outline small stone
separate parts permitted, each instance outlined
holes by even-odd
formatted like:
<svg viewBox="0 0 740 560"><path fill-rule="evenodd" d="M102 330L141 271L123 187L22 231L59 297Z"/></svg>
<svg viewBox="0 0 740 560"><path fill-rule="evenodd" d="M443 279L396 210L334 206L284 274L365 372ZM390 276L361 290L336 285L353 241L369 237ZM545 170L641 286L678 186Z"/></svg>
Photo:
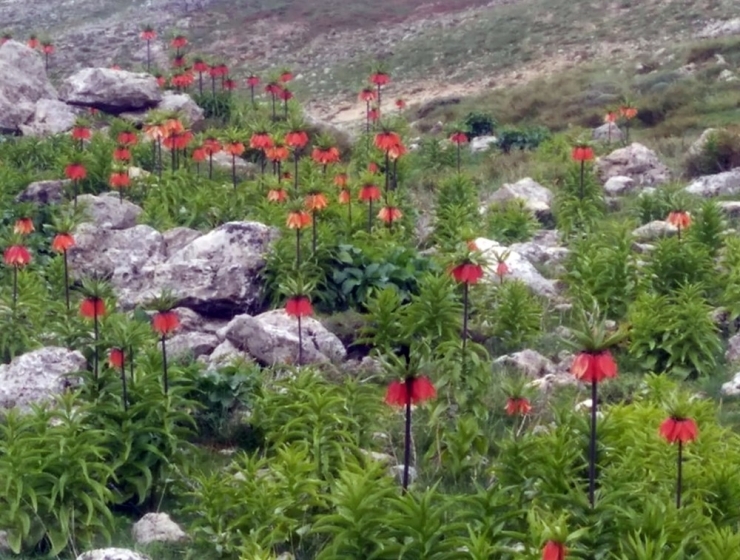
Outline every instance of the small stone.
<svg viewBox="0 0 740 560"><path fill-rule="evenodd" d="M154 542L176 543L184 541L188 539L187 534L165 513L148 513L133 525L132 532L133 538L137 544L148 544Z"/></svg>

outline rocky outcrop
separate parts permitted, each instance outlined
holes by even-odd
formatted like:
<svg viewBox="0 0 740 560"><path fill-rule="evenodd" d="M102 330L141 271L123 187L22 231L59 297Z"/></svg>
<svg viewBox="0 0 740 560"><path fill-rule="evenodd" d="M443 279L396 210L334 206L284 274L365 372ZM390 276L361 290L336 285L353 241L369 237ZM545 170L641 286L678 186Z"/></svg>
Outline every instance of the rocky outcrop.
<svg viewBox="0 0 740 560"><path fill-rule="evenodd" d="M494 204L503 204L513 201L521 201L526 209L532 212L541 222L547 222L552 219L551 207L554 197L552 192L532 179L528 177L512 184L505 184L494 193L490 198L490 202Z"/></svg>
<svg viewBox="0 0 740 560"><path fill-rule="evenodd" d="M125 199L121 200L118 192L109 192L98 196L87 194L79 195L77 200L79 206L83 207L86 216L91 219L93 224L99 228L104 229L113 229L120 230L134 227L143 209Z"/></svg>
<svg viewBox="0 0 740 560"><path fill-rule="evenodd" d="M509 249L520 254L534 265L561 266L564 262L570 252L568 248L561 245L558 231L554 230L541 230L536 232L531 241L512 244Z"/></svg>
<svg viewBox="0 0 740 560"><path fill-rule="evenodd" d="M116 114L156 107L163 98L155 78L152 75L105 68L87 68L79 71L66 79L60 87L59 98L69 104L96 108L107 113Z"/></svg>
<svg viewBox="0 0 740 560"><path fill-rule="evenodd" d="M469 147L472 153L478 153L485 152L491 149L497 145L498 139L494 136L482 136L476 137L471 139Z"/></svg>
<svg viewBox="0 0 740 560"><path fill-rule="evenodd" d="M26 410L32 405L47 402L67 389L76 385L77 381L68 375L85 369L86 361L83 355L79 352L60 347L46 347L20 355L8 364L0 365L0 409L15 408Z"/></svg>
<svg viewBox="0 0 740 560"><path fill-rule="evenodd" d="M604 185L604 190L607 195L612 196L618 196L627 194L633 191L636 187L635 182L631 177L619 176L615 176L609 178Z"/></svg>
<svg viewBox="0 0 740 560"><path fill-rule="evenodd" d="M128 549L116 548L107 548L105 549L98 549L86 552L78 556L75 560L152 560L150 557Z"/></svg>
<svg viewBox="0 0 740 560"><path fill-rule="evenodd" d="M57 99L57 93L47 76L41 55L36 51L18 42L10 40L0 46L0 110L0 132L11 133L19 132L21 126L26 124L33 119L36 111L36 103L42 99Z"/></svg>
<svg viewBox="0 0 740 560"><path fill-rule="evenodd" d="M199 106L195 102L190 95L183 93L177 93L168 91L163 93L161 99L154 109L158 111L164 111L170 113L176 113L179 117L185 123L192 129L199 130L199 125L204 122L204 110ZM134 124L139 125L143 124L147 119L149 115L149 110L143 110L132 112L125 112L120 114L119 117Z"/></svg>
<svg viewBox="0 0 740 560"><path fill-rule="evenodd" d="M64 199L65 190L72 182L68 180L48 180L44 181L39 181L31 183L20 193L16 197L15 201L20 203L25 202L31 202L39 205L56 204L60 204Z"/></svg>
<svg viewBox="0 0 740 560"><path fill-rule="evenodd" d="M539 378L549 374L555 373L555 365L547 358L534 350L526 349L516 353L502 356L494 361L495 364L504 367L509 368L527 377L534 378Z"/></svg>
<svg viewBox="0 0 740 560"><path fill-rule="evenodd" d="M700 177L691 182L684 190L690 194L707 198L722 196L735 196L740 194L740 167L732 170L711 175Z"/></svg>
<svg viewBox="0 0 740 560"><path fill-rule="evenodd" d="M678 230L675 226L665 221L659 220L655 220L636 228L631 234L639 241L650 241L677 234Z"/></svg>
<svg viewBox="0 0 740 560"><path fill-rule="evenodd" d="M740 363L740 334L736 334L728 340L727 348L725 354L725 360L729 363Z"/></svg>
<svg viewBox="0 0 740 560"><path fill-rule="evenodd" d="M667 183L670 179L670 171L659 159L654 151L639 143L633 143L629 146L618 149L603 157L596 159L596 168L601 181L604 182L613 177L619 176L632 178L637 186L649 186Z"/></svg>
<svg viewBox="0 0 740 560"><path fill-rule="evenodd" d="M136 543L142 545L158 542L167 543L176 543L188 540L188 535L181 529L179 525L172 520L168 514L164 513L148 513L135 523L132 529L132 535Z"/></svg>
<svg viewBox="0 0 740 560"><path fill-rule="evenodd" d="M298 364L299 344L297 319L289 316L280 308L256 316L240 315L234 318L220 334L237 348L246 352L260 362L267 365L280 364ZM315 319L305 316L301 321L303 364L314 363L338 362L346 359L346 351L340 340Z"/></svg>
<svg viewBox="0 0 740 560"><path fill-rule="evenodd" d="M623 133L615 123L606 123L592 130L592 140L599 142L604 142L608 143L613 142L620 142L623 137Z"/></svg>
<svg viewBox="0 0 740 560"><path fill-rule="evenodd" d="M77 115L72 107L63 102L56 99L41 99L35 104L34 113L28 122L19 126L20 132L25 136L46 136L58 134L71 130L77 118Z"/></svg>

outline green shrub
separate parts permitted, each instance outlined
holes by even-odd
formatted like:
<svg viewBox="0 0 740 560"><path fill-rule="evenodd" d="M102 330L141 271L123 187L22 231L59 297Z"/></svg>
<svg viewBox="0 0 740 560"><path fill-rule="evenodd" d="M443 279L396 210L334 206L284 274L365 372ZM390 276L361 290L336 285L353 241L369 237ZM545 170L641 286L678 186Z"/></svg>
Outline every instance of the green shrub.
<svg viewBox="0 0 740 560"><path fill-rule="evenodd" d="M481 112L470 112L463 120L465 131L470 138L489 135L493 134L495 128L497 124L495 119L490 114Z"/></svg>
<svg viewBox="0 0 740 560"><path fill-rule="evenodd" d="M525 202L517 198L506 202L489 206L486 213L486 236L505 245L518 242L524 242L530 240L533 235L540 227L540 223L530 210L525 207Z"/></svg>
<svg viewBox="0 0 740 560"><path fill-rule="evenodd" d="M701 148L697 153L688 155L684 162L684 172L687 177L695 177L723 172L740 166L740 134L726 130L718 130L709 134Z"/></svg>

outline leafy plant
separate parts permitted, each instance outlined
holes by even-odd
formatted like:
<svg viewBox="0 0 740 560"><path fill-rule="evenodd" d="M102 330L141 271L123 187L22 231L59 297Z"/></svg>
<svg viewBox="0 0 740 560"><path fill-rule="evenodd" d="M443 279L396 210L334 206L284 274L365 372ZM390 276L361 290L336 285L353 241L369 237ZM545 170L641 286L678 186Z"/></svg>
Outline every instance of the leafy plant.
<svg viewBox="0 0 740 560"><path fill-rule="evenodd" d="M539 222L530 210L525 207L525 202L517 198L503 203L490 206L486 213L486 224L487 236L497 241L507 245L511 243L528 241L540 226Z"/></svg>

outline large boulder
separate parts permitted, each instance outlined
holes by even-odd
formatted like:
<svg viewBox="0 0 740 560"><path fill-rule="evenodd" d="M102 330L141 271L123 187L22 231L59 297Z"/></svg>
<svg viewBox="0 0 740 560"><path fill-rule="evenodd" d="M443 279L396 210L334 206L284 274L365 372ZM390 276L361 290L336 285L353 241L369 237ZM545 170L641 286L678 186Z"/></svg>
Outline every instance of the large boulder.
<svg viewBox="0 0 740 560"><path fill-rule="evenodd" d="M36 108L36 102L42 99L57 99L57 93L47 76L43 60L40 53L18 42L10 40L0 46L0 114L0 132L15 132L33 118Z"/></svg>
<svg viewBox="0 0 740 560"><path fill-rule="evenodd" d="M294 364L298 362L299 347L298 320L287 315L283 309L267 311L257 316L241 315L235 317L223 330L222 335L237 348L243 350L260 362L269 365L281 363ZM309 317L303 317L301 323L303 364L312 363L341 362L346 358L346 350L340 340L317 320Z"/></svg>
<svg viewBox="0 0 740 560"><path fill-rule="evenodd" d="M592 130L592 140L599 142L621 142L623 135L623 133L615 123L606 123Z"/></svg>
<svg viewBox="0 0 740 560"><path fill-rule="evenodd" d="M534 265L559 266L563 265L570 252L568 248L560 245L559 234L556 230L539 230L533 237L531 241L512 244L510 247L511 250L521 255L528 260Z"/></svg>
<svg viewBox="0 0 740 560"><path fill-rule="evenodd" d="M86 360L80 352L60 347L46 347L17 356L10 364L0 365L0 409L6 409L16 407L21 410L28 410L30 405L47 402L67 389L76 385L78 380L68 376L82 370L86 367Z"/></svg>
<svg viewBox="0 0 740 560"><path fill-rule="evenodd" d="M729 363L733 363L735 364L740 363L740 334L736 334L728 340L727 348L725 354L725 360Z"/></svg>
<svg viewBox="0 0 740 560"><path fill-rule="evenodd" d="M710 140L719 130L714 128L710 128L704 130L697 140L692 143L687 152L688 156L697 156L701 155Z"/></svg>
<svg viewBox="0 0 740 560"><path fill-rule="evenodd" d="M494 193L490 198L490 202L500 204L512 201L522 201L525 208L529 210L538 217L541 221L546 222L552 218L551 207L554 197L552 192L532 179L528 177L511 184L505 184Z"/></svg>
<svg viewBox="0 0 740 560"><path fill-rule="evenodd" d="M534 378L540 378L549 374L555 373L556 369L552 361L539 353L530 349L526 349L515 353L502 356L495 360L495 364L508 368L527 377Z"/></svg>
<svg viewBox="0 0 740 560"><path fill-rule="evenodd" d="M610 178L619 176L632 178L637 186L649 186L667 183L670 179L670 171L659 159L654 151L639 143L633 143L629 146L618 149L603 157L596 159L596 165L597 171L602 182L606 182Z"/></svg>
<svg viewBox="0 0 740 560"><path fill-rule="evenodd" d="M557 286L555 281L545 278L528 259L518 252L500 244L495 241L484 238L475 239L475 244L482 254L487 263L484 269L484 278L490 281L498 281L495 275L498 259L503 259L509 271L503 280L519 280L529 287L532 291L541 296L550 297L557 295Z"/></svg>
<svg viewBox="0 0 740 560"><path fill-rule="evenodd" d="M25 202L31 202L39 205L60 204L64 199L64 193L71 181L67 180L47 180L45 181L39 181L31 183L20 193L16 197L15 201L20 203Z"/></svg>
<svg viewBox="0 0 740 560"><path fill-rule="evenodd" d="M470 151L473 153L477 153L486 152L497 144L498 140L495 136L488 135L486 136L482 136L476 137L471 139L470 144Z"/></svg>
<svg viewBox="0 0 740 560"><path fill-rule="evenodd" d="M721 196L734 196L740 194L740 167L732 170L711 175L700 177L691 182L685 189L687 193L707 198Z"/></svg>
<svg viewBox="0 0 740 560"><path fill-rule="evenodd" d="M204 110L199 106L195 102L188 94L182 93L176 93L168 91L163 94L157 109L169 112L175 112L192 128L197 128L200 123L204 121Z"/></svg>
<svg viewBox="0 0 740 560"><path fill-rule="evenodd" d="M138 552L127 549L117 548L108 548L104 549L98 549L86 552L79 555L75 560L151 560L150 557Z"/></svg>
<svg viewBox="0 0 740 560"><path fill-rule="evenodd" d="M86 68L67 78L60 87L59 96L62 100L70 104L96 108L107 113L118 114L129 111L134 111L156 107L162 98L160 89L154 76L144 73L137 73L106 68Z"/></svg>
<svg viewBox="0 0 740 560"><path fill-rule="evenodd" d="M639 227L633 230L632 234L636 239L638 241L651 241L677 234L679 228L665 221L659 220L655 220Z"/></svg>
<svg viewBox="0 0 740 560"><path fill-rule="evenodd" d="M46 136L58 134L71 130L75 123L77 116L72 107L61 101L54 99L41 99L36 103L34 113L30 121L26 124L21 124L19 127L20 132L25 136Z"/></svg>
<svg viewBox="0 0 740 560"><path fill-rule="evenodd" d="M631 177L617 176L613 176L606 181L603 187L606 194L610 196L617 196L627 194L634 190L635 186L635 181Z"/></svg>
<svg viewBox="0 0 740 560"><path fill-rule="evenodd" d="M148 513L133 525L132 531L132 535L136 544L146 545L154 542L175 543L188 540L188 535L181 529L179 525L172 520L168 514L164 513Z"/></svg>
<svg viewBox="0 0 740 560"><path fill-rule="evenodd" d="M84 213L96 226L106 229L125 229L130 228L136 225L138 217L142 212L141 208L125 199L121 200L119 193L111 192L97 196L88 194L78 195L78 204L84 209Z"/></svg>

